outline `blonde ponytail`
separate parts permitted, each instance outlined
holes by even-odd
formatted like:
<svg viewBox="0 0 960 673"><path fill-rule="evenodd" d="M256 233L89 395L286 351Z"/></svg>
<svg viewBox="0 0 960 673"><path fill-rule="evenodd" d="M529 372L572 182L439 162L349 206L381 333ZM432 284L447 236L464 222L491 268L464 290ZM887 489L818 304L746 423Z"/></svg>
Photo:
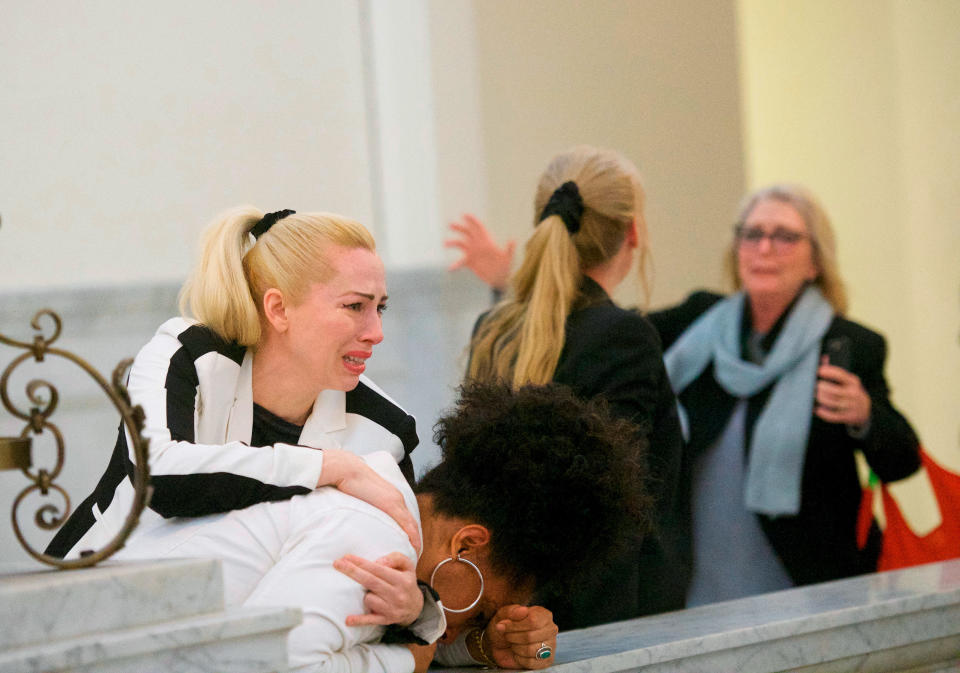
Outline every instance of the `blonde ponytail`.
<svg viewBox="0 0 960 673"><path fill-rule="evenodd" d="M201 244L200 260L180 292L179 305L181 313L207 326L224 339L248 346L256 344L259 340L261 329L258 308L250 291L243 265L244 256L253 244L249 229L263 217L263 212L252 206L241 206L222 213L208 226Z"/></svg>
<svg viewBox="0 0 960 673"><path fill-rule="evenodd" d="M328 282L335 272L326 255L330 246L376 250L374 239L362 225L342 216L330 213L293 213L278 220L255 240L249 230L263 218L263 213L253 206L242 206L223 213L210 224L202 242L200 259L181 291L179 301L181 313L207 326L225 340L249 347L259 344L262 333L262 299L267 289L276 288L294 305L301 303L312 282Z"/></svg>
<svg viewBox="0 0 960 673"><path fill-rule="evenodd" d="M468 375L471 379L509 381L515 388L527 384L543 384L551 380L563 348L566 319L577 293L581 276L577 252L562 219L554 214L540 223L527 245L523 263L511 280L514 301L506 302L495 309L477 332L472 347L473 354Z"/></svg>
<svg viewBox="0 0 960 673"><path fill-rule="evenodd" d="M606 262L621 249L631 224L637 222L642 266L645 255L646 235L643 217L643 193L636 167L618 153L582 145L555 157L541 177L535 198L536 228L526 247L521 266L511 279L510 296L491 311L478 328L471 342L467 378L484 381L501 380L517 387L527 384L544 384L553 379L565 342L565 325L579 294L583 273ZM573 193L583 200L578 226L569 226L559 214L552 214L539 222L540 215L557 192L570 189L567 183L573 183Z"/></svg>

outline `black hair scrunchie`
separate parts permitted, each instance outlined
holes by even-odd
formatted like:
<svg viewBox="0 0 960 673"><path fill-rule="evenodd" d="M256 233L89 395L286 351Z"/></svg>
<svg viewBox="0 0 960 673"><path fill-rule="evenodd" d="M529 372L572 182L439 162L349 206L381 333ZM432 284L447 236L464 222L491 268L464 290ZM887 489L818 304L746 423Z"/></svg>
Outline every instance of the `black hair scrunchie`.
<svg viewBox="0 0 960 673"><path fill-rule="evenodd" d="M560 215L570 235L576 234L580 229L582 216L584 211L584 204L575 181L567 181L554 191L540 215L540 222L552 215Z"/></svg>
<svg viewBox="0 0 960 673"><path fill-rule="evenodd" d="M289 209L278 211L266 214L256 223L251 228L249 232L257 239L272 227L278 221L296 212L296 211Z"/></svg>

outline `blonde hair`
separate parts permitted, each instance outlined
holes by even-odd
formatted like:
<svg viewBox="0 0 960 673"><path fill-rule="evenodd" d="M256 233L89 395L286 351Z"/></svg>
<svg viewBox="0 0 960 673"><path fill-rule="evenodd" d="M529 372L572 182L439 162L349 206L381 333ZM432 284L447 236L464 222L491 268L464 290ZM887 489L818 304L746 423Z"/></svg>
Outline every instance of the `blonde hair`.
<svg viewBox="0 0 960 673"><path fill-rule="evenodd" d="M564 343L566 320L578 295L582 274L610 260L621 249L632 222L636 222L639 238L641 283L645 290L646 225L643 218L644 194L636 167L618 152L580 145L554 157L540 179L534 200L535 231L527 244L521 265L510 281L510 295L494 309L481 325L472 340L468 378L485 381L503 380L517 387L530 383L543 384L552 380ZM539 222L540 215L554 192L569 180L575 183L583 202L583 211L578 232L570 234L560 215L551 215Z"/></svg>
<svg viewBox="0 0 960 673"><path fill-rule="evenodd" d="M301 301L312 283L329 281L334 272L325 254L331 245L375 251L375 241L363 225L339 215L328 213L296 213L279 220L256 240L249 230L265 215L254 206L240 206L220 214L209 224L201 244L200 259L180 292L179 303L181 313L207 326L224 339L245 346L254 346L261 340L262 300L267 289L276 288L295 305Z"/></svg>
<svg viewBox="0 0 960 673"><path fill-rule="evenodd" d="M812 283L817 286L838 315L844 315L849 307L845 287L838 268L835 237L830 220L824 208L809 190L798 184L779 183L762 188L747 195L740 204L738 222L743 222L760 201L775 201L787 204L795 209L804 221L813 251L813 261L819 273ZM742 286L737 269L737 240L734 236L727 258L727 269L734 288L738 291Z"/></svg>

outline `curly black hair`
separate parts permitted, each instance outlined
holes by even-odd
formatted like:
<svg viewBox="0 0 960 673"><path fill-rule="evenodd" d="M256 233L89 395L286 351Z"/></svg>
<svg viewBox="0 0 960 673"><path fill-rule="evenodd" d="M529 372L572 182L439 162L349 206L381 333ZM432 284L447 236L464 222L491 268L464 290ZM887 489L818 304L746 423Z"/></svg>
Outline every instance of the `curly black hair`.
<svg viewBox="0 0 960 673"><path fill-rule="evenodd" d="M626 544L634 544L649 525L652 500L645 489L647 442L634 424L611 416L603 400L581 401L565 386L554 384L513 389L504 383L464 383L454 409L439 419L434 428L434 441L442 448L442 462L421 478L416 491L433 495L435 509L443 514L476 520L491 530L491 563L501 572L519 581L533 581L538 588L563 588L610 557Z"/></svg>

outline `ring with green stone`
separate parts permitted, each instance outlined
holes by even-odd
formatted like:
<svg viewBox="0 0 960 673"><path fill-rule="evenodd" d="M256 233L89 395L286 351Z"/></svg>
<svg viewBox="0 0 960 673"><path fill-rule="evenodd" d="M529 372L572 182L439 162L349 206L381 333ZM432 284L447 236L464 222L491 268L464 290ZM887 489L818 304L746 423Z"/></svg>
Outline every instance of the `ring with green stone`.
<svg viewBox="0 0 960 673"><path fill-rule="evenodd" d="M537 650L535 655L537 659L543 660L547 659L551 657L553 653L551 648L544 642L542 642L540 648Z"/></svg>

